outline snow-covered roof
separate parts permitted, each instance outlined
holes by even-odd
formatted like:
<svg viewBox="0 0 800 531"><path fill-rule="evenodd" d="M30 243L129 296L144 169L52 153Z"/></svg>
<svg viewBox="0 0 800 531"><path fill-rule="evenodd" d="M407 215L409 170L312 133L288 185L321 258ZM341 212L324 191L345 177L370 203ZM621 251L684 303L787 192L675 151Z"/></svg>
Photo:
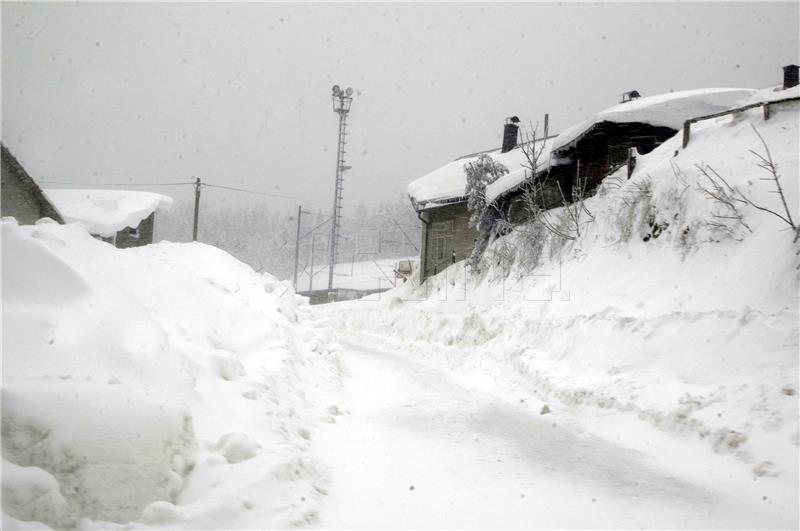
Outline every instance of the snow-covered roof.
<svg viewBox="0 0 800 531"><path fill-rule="evenodd" d="M800 85L794 86L785 90L781 84L776 86L758 90L753 93L749 98L739 103L743 105L760 102L768 102L791 98L800 97Z"/></svg>
<svg viewBox="0 0 800 531"><path fill-rule="evenodd" d="M752 97L757 91L752 89L730 88L704 88L706 89L689 90L639 98L610 107L571 127L562 132L553 146L553 151L566 147L580 138L596 124L606 121L621 123L635 122L680 129L686 119L722 111L735 107L745 100Z"/></svg>
<svg viewBox="0 0 800 531"><path fill-rule="evenodd" d="M487 154L494 160L506 166L510 172L487 187L487 198L490 202L507 190L517 185L525 179L527 160L521 147L517 147L505 153L501 153L500 149L478 153L457 159L417 179L408 185L407 192L409 196L416 204L419 209L431 208L466 197L466 175L463 167L468 163L475 161L480 155ZM549 161L549 148L552 138L546 142L538 164L537 171L546 168Z"/></svg>
<svg viewBox="0 0 800 531"><path fill-rule="evenodd" d="M485 195L488 203L492 202L506 192L520 185L530 175L530 169L527 167L529 163L522 153L522 148L516 148L511 152L518 152L522 159L515 167L506 164L510 172L502 176L495 182L487 186ZM546 139L541 146L536 148L537 151L541 150L537 161L536 172L537 174L549 167L551 159L550 155L553 143L557 140L557 136L551 136Z"/></svg>
<svg viewBox="0 0 800 531"><path fill-rule="evenodd" d="M137 191L70 189L45 189L45 193L61 213L66 222L82 224L90 233L108 238L126 227L135 228L146 218L157 210L169 210L173 202L172 198L156 193Z"/></svg>
<svg viewBox="0 0 800 531"><path fill-rule="evenodd" d="M623 123L635 122L680 129L686 119L722 111L737 106L754 97L759 92L753 89L731 88L704 88L639 98L610 107L567 129L552 139L548 140L537 167L537 172L547 168L551 161L550 153L568 146L579 139L597 124L605 121ZM466 178L463 168L465 164L476 159L480 153L451 162L419 178L408 185L407 193L420 210L459 200L465 198ZM497 150L485 152L495 160L502 163L509 169L509 173L487 187L487 201L492 201L522 183L526 177L526 171L523 165L527 162L521 149L518 147L506 153Z"/></svg>

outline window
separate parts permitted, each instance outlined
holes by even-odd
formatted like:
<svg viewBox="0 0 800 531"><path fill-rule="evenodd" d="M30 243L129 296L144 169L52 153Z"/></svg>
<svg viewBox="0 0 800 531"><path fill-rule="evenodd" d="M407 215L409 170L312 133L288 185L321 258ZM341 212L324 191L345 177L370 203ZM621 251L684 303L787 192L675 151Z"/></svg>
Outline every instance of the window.
<svg viewBox="0 0 800 531"><path fill-rule="evenodd" d="M127 230L129 238L130 237L134 239L139 239L140 235L140 233L138 227L136 228L128 228Z"/></svg>
<svg viewBox="0 0 800 531"><path fill-rule="evenodd" d="M444 259L445 255L446 247L446 239L443 237L438 237L433 240L433 254L435 260L440 260Z"/></svg>
<svg viewBox="0 0 800 531"><path fill-rule="evenodd" d="M447 221L433 223L431 228L432 232L436 233L451 232L454 230L454 225L452 220Z"/></svg>

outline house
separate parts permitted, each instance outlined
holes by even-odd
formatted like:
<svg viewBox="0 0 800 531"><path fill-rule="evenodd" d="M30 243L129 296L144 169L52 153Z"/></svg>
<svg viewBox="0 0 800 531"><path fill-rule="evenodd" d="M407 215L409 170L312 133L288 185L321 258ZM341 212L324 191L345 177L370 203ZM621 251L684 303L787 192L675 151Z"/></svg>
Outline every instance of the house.
<svg viewBox="0 0 800 531"><path fill-rule="evenodd" d="M486 154L507 167L510 172L487 187L487 199L490 203L496 196L525 181L527 159L522 145L518 143L518 118L508 118L504 128L502 148L465 155L408 184L407 192L422 224L420 259L420 281L469 256L478 235L476 230L468 224L470 215L467 205L465 165ZM540 158L540 164L549 160L546 155Z"/></svg>
<svg viewBox="0 0 800 531"><path fill-rule="evenodd" d="M5 145L1 145L2 164L0 198L0 215L13 217L21 224L33 224L43 218L49 218L59 223L64 223L62 216L42 190L8 149Z"/></svg>
<svg viewBox="0 0 800 531"><path fill-rule="evenodd" d="M469 256L478 233L468 223L470 213L467 208L465 164L485 153L508 168L510 172L486 187L486 201L494 206L501 218L513 224L525 221L529 216L532 196L536 207L546 210L573 201L577 194L592 195L602 180L622 165L635 163L635 155L648 153L676 133L688 118L723 111L752 96L756 91L749 89L712 88L677 92L642 98L636 90L626 93L625 101L598 113L556 135L538 140L536 145L516 143L516 135L507 135L510 124L506 123L503 148L462 157L412 182L408 187L408 194L422 224L422 244L420 254L420 281ZM524 153L532 148L539 152L535 171L531 171L530 164Z"/></svg>
<svg viewBox="0 0 800 531"><path fill-rule="evenodd" d="M604 110L569 128L560 134L552 146L549 173L550 177L569 183L570 194L583 190L585 196L591 196L605 177L629 161L629 157L650 152L681 129L685 120L693 117L719 112L735 107L737 103L752 96L756 91L749 89L721 88L711 88L676 92L647 97L634 98Z"/></svg>
<svg viewBox="0 0 800 531"><path fill-rule="evenodd" d="M529 174L518 184L506 187L498 180L497 190L487 189L487 200L494 202L507 221L514 223L525 221L529 210L530 192L535 189L537 193L533 194L539 208L548 209L560 206L566 201L570 202L580 195L587 197L592 196L604 178L626 164L631 171L637 155L647 154L676 133L688 118L724 111L751 97L756 92L751 89L712 88L677 92L647 97L627 97L624 102L599 112L562 132L550 141L542 156L549 159L540 165L535 176Z"/></svg>
<svg viewBox="0 0 800 531"><path fill-rule="evenodd" d="M56 189L46 189L45 193L62 214L66 223L77 223L85 227L89 233L120 248L136 247L152 243L156 211L160 210L165 211L171 208L173 200L169 197L151 192L112 190Z"/></svg>

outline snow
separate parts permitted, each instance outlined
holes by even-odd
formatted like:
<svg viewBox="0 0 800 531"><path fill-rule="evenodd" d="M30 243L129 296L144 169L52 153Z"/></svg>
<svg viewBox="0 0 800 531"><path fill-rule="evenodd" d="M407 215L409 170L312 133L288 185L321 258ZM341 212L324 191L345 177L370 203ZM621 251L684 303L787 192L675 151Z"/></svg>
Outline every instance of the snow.
<svg viewBox="0 0 800 531"><path fill-rule="evenodd" d="M394 270L400 260L412 260L416 261L419 257L384 258L353 260L349 262L341 262L336 265L334 277L334 287L338 288L358 290L384 290L395 286L396 282ZM314 268L313 284L310 283L310 269L307 265L303 270L298 272L298 291L322 290L328 288L328 265L316 264Z"/></svg>
<svg viewBox="0 0 800 531"><path fill-rule="evenodd" d="M446 201L465 197L466 189L466 175L463 170L465 165L476 160L481 154L476 154L455 160L414 181L408 185L407 192L410 198L418 204L418 208L432 208L438 206ZM515 186L524 180L526 171L524 166L528 163L522 148L519 146L505 153L501 153L501 149L485 152L494 160L503 164L508 168L509 172L487 188L487 197L491 201L507 190ZM550 139L544 145L537 167L537 171L545 169L549 163Z"/></svg>
<svg viewBox="0 0 800 531"><path fill-rule="evenodd" d="M790 98L796 98L800 97L800 85L784 90L782 85L778 86L759 90L755 92L747 99L741 102L742 105L759 102L780 100Z"/></svg>
<svg viewBox="0 0 800 531"><path fill-rule="evenodd" d="M519 161L508 161L512 164L507 166L510 172L502 176L493 183L489 184L486 189L486 197L487 203L491 203L506 192L516 187L530 177L531 170L524 166L529 164L523 155L523 160ZM539 154L536 167L536 173L546 170L550 166L552 145L557 141L557 136L543 141L536 149ZM513 152L522 151L520 148L513 150Z"/></svg>
<svg viewBox="0 0 800 531"><path fill-rule="evenodd" d="M750 89L722 88L707 88L682 91L640 98L608 108L583 121L572 126L546 142L536 172L546 169L550 163L550 153L566 146L578 139L594 125L603 121L618 122L639 122L680 129L687 118L710 114L737 106L755 95L758 91ZM453 161L415 180L408 185L407 192L419 209L433 208L452 200L464 198L466 191L466 176L463 170L464 165L477 159L477 154ZM487 201L491 202L526 179L528 171L523 167L527 162L522 151L519 147L502 154L499 149L487 152L493 159L504 164L510 172L486 188Z"/></svg>
<svg viewBox="0 0 800 531"><path fill-rule="evenodd" d="M521 225L490 245L479 273L457 263L419 286L410 281L374 298L312 307L285 282L257 272L211 245L163 243L123 250L97 242L81 224L20 226L11 219L2 220L3 330L3 529L155 529L370 528L796 528L798 524L799 370L798 246L786 224L769 213L741 204L742 224L722 216L721 206L701 191L708 183L697 168L707 164L758 204L779 211L783 206L750 150L764 152L753 127L763 136L778 166L793 219L798 220L799 103L776 104L766 122L760 109L697 123L685 150L679 134L639 159L630 180L623 169L606 179L585 205L589 212L573 240L558 238L537 221ZM352 285L375 282L397 259L351 263ZM569 218L562 207L547 213L552 223L569 232ZM511 167L520 150L511 151L503 163Z"/></svg>
<svg viewBox="0 0 800 531"><path fill-rule="evenodd" d="M740 212L749 228L719 217L721 207L700 189L708 184L695 165L709 165L758 204L782 212L780 200L750 150L764 152L753 126L763 136L778 166L793 219L798 221L799 103L775 105L767 122L759 109L697 123L684 150L680 133L639 159L630 181L623 169L605 180L597 195L585 201L595 220L584 219L580 236L571 242L553 235L538 223L521 226L489 247L481 274L468 274L462 261L430 279L422 287L406 284L381 295L379 302L355 301L314 309L335 324L348 353L344 361L354 379L346 385L354 411L350 429L378 439L378 448L366 448L335 427L327 427L320 436L354 448L349 472L388 487L369 491L334 475L330 491L342 491L341 507L362 496L395 515L410 526L469 525L473 516L480 525L567 527L797 528L798 522L798 417L798 248L789 226L771 214L743 205ZM534 427L491 421L510 415L512 407L567 431L545 436ZM364 377L389 360L410 370L439 376L411 375L399 384L385 376ZM364 520L347 517L334 503L330 524L388 526L379 513L363 511ZM468 398L463 392L438 390L436 380L449 380L470 391L485 393L506 404ZM402 483L421 483L421 477L435 492L423 501L399 490ZM488 436L501 446L481 444L485 461L470 465L470 439ZM587 495L603 500L624 492L593 519L581 520L595 506L585 502ZM512 447L544 452L523 462L546 470L528 474ZM520 507L510 494L528 484L538 497ZM610 443L600 455L623 460L606 475L596 451ZM441 490L458 488L449 475L475 487L449 496ZM554 224L570 226L563 208L548 213ZM624 503L632 498L658 516L651 519ZM552 486L548 478L577 480L573 490ZM621 487L603 483L636 468ZM580 442L595 441L572 456L574 434ZM641 469L629 452L640 455L653 470ZM489 465L490 459L511 460L520 466ZM394 431L387 438L371 421ZM517 447L509 442L517 433L524 443ZM382 400L373 387L391 390ZM392 466L383 464L379 457L392 455ZM468 472L485 466L478 479ZM560 511L566 502L574 512Z"/></svg>
<svg viewBox="0 0 800 531"><path fill-rule="evenodd" d="M166 242L125 251L99 242L78 224L19 226L11 218L2 221L3 269L3 528L117 528L121 526L161 528L285 527L312 520L326 484L326 469L314 458L310 440L330 404L318 392L338 386L338 371L332 333L309 316L306 299L296 296L288 283L256 272L216 248L198 243L178 244Z"/></svg>
<svg viewBox="0 0 800 531"><path fill-rule="evenodd" d="M513 387L488 393L473 382L425 361L415 346L384 332L340 330L347 374L342 401L345 413L317 433L321 456L332 465L330 491L320 511L320 526L335 529L523 529L741 528L780 527L781 515L753 509L754 502L741 503L741 496L724 484L730 474L723 459L710 464L686 455L654 458L652 454L665 446L656 434L638 432L654 447L645 452L622 445L615 437L598 437L572 421L567 411L541 415L542 403ZM698 482L686 464L725 477L713 491ZM462 344L445 353L437 342L427 344L438 355L451 356L467 347Z"/></svg>
<svg viewBox="0 0 800 531"><path fill-rule="evenodd" d="M109 238L124 228L136 228L144 219L157 210L169 210L174 202L170 197L151 192L111 190L55 189L49 188L44 191L68 223L79 223L91 233Z"/></svg>
<svg viewBox="0 0 800 531"><path fill-rule="evenodd" d="M606 121L620 123L637 122L679 130L683 125L684 121L690 118L716 113L739 105L757 92L751 89L725 88L703 88L638 98L606 109L567 129L560 133L552 148L553 151L561 149L577 140L596 124Z"/></svg>

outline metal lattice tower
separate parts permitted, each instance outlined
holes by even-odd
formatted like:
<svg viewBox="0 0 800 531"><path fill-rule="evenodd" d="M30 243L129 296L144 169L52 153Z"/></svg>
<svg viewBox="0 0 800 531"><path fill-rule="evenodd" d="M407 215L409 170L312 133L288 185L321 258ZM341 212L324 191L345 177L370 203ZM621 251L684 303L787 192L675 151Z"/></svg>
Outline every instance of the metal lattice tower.
<svg viewBox="0 0 800 531"><path fill-rule="evenodd" d="M330 242L329 276L328 281L328 290L333 289L333 278L337 255L338 240L341 223L341 217L343 186L343 173L351 167L345 164L346 126L346 120L351 106L353 89L348 87L344 92L338 85L333 85L332 92L333 109L339 116L339 123L337 157L335 189Z"/></svg>

